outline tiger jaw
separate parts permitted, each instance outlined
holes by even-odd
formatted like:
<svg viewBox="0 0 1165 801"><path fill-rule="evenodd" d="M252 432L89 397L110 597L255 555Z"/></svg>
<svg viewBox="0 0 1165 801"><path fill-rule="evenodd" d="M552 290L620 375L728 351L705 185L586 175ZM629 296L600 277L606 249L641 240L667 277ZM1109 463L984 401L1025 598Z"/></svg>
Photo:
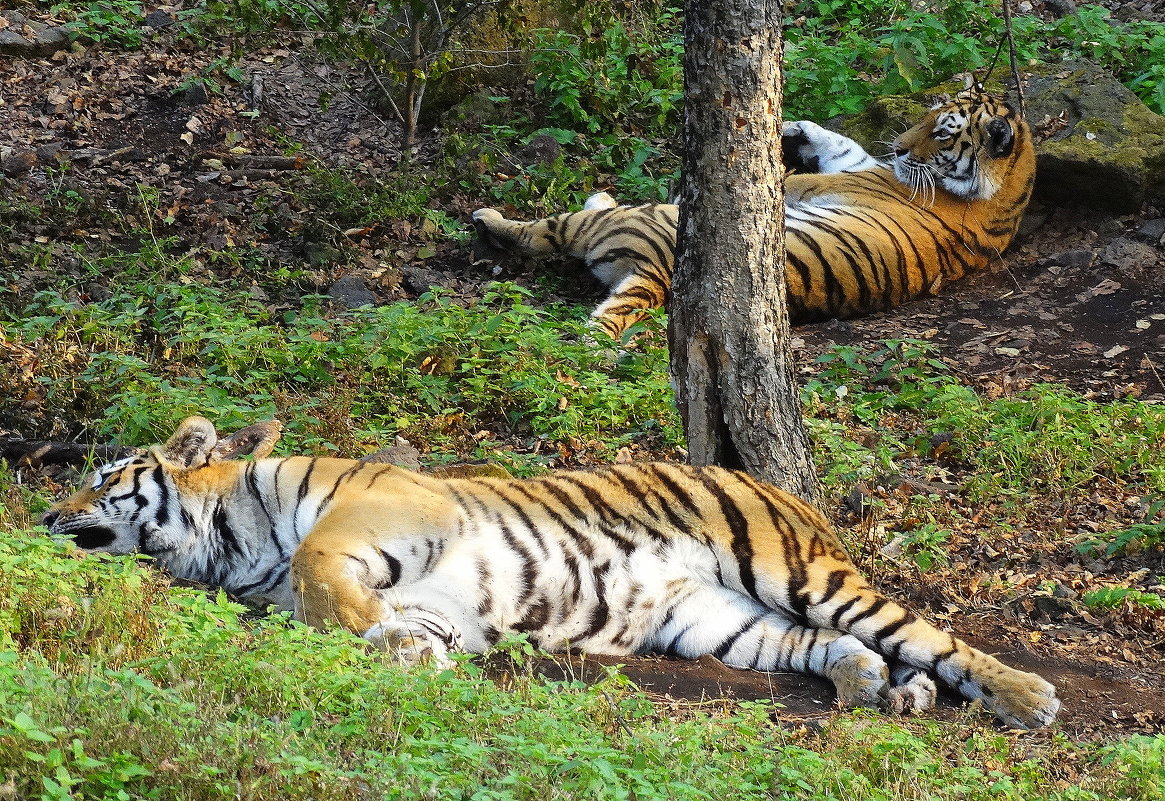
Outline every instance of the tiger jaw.
<svg viewBox="0 0 1165 801"><path fill-rule="evenodd" d="M939 166L917 160L908 153L894 158L892 164L895 177L912 191L911 198L920 198L925 205L933 205L936 186L965 201L984 200L991 198L998 190L998 184L973 162L965 169Z"/></svg>

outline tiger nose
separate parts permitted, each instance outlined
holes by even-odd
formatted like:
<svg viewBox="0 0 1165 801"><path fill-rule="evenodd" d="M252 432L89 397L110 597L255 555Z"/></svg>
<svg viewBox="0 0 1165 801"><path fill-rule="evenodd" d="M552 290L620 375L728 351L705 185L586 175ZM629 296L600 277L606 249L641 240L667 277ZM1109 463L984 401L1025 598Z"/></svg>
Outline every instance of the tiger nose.
<svg viewBox="0 0 1165 801"><path fill-rule="evenodd" d="M40 522L45 526L51 528L55 522L59 519L60 515L59 512L50 510L43 515Z"/></svg>
<svg viewBox="0 0 1165 801"><path fill-rule="evenodd" d="M909 152L908 148L898 145L894 147L895 156L900 157L905 156Z"/></svg>

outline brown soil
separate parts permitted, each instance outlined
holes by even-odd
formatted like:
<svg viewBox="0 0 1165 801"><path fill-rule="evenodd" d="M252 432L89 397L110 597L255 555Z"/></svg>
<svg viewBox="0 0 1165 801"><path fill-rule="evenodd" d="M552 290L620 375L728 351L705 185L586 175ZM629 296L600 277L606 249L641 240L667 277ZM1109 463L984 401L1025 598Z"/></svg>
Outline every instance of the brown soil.
<svg viewBox="0 0 1165 801"><path fill-rule="evenodd" d="M828 681L811 676L789 673L767 673L729 668L711 655L692 661L655 657L622 657L565 655L539 661L535 669L553 680L601 681L608 666L619 665L621 673L646 692L674 700L694 702L767 700L777 704L773 717L793 723L817 720L834 711L834 693ZM1011 666L1040 674L1055 684L1062 704L1056 727L1074 739L1110 738L1135 732L1158 733L1165 730L1165 684L1153 683L1129 670L1031 654L1025 650L1000 651L983 639L967 636L969 642L1001 658ZM925 715L950 720L966 713L966 701L944 690L935 709Z"/></svg>
<svg viewBox="0 0 1165 801"><path fill-rule="evenodd" d="M929 340L939 347L943 359L973 382L995 384L1007 392L1039 382L1060 382L1098 399L1130 396L1150 400L1165 400L1165 250L1158 236L1151 238L1160 211L1152 208L1137 216L1115 219L1077 208L1035 208L1029 209L1024 231L994 273L976 275L944 288L939 296L923 299L891 312L853 321L836 321L801 327L795 333L809 358L833 344L858 344L905 337Z"/></svg>

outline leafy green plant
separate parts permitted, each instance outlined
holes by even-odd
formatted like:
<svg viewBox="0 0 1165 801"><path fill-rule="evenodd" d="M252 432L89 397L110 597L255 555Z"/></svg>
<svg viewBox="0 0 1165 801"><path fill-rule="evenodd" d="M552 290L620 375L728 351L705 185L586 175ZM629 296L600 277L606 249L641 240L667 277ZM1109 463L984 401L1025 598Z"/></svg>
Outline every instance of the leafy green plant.
<svg viewBox="0 0 1165 801"><path fill-rule="evenodd" d="M44 292L16 323L2 323L0 330L19 341L76 342L73 380L63 381L49 371L42 378L48 402L71 410L109 436L140 443L156 441L188 413L210 414L227 427L277 415L287 420L290 447L343 447L358 455L398 432L444 453L487 446L477 432L485 431L523 443L523 449L560 456L560 447L603 456L634 440L667 449L678 445L679 432L666 384L665 353L658 349L629 353L618 369L625 380L613 381L601 354L585 342L580 310L573 310L574 320L557 320L563 310L544 311L531 306L527 290L500 284L469 308L441 292L431 292L417 304L401 303L340 313L328 309L323 298L306 298L304 308L276 315L244 292L225 298L220 290L193 284L168 284L163 287L129 284L100 304L80 304Z"/></svg>
<svg viewBox="0 0 1165 801"><path fill-rule="evenodd" d="M363 649L347 632L310 630L279 615L259 616L217 594L169 587L158 572L133 557L75 557L71 547L11 526L1 512L0 571L0 760L13 796L40 801L75 798L283 798L292 801L338 801L356 796L562 800L582 798L692 801L735 794L750 798L819 799L846 796L883 799L1090 801L1117 797L1148 801L1156 796L1165 738L1139 737L1096 745L1071 743L1060 733L1038 747L972 724L888 719L869 712L838 715L813 732L773 724L773 704L758 702L662 709L612 669L591 685L539 677L528 642L513 640L502 649L514 665L499 675L470 660L451 670L404 670ZM1085 779L1067 784L1055 780L1066 768Z"/></svg>
<svg viewBox="0 0 1165 801"><path fill-rule="evenodd" d="M1155 593L1124 587L1107 587L1085 593L1081 599L1088 608L1099 609L1109 609L1119 607L1129 602L1135 605L1154 610L1165 610L1165 597Z"/></svg>
<svg viewBox="0 0 1165 801"><path fill-rule="evenodd" d="M142 44L146 13L143 3L132 0L94 0L85 4L67 0L53 6L50 11L69 20L73 29L81 39L97 43L114 45L125 48L137 48Z"/></svg>
<svg viewBox="0 0 1165 801"><path fill-rule="evenodd" d="M1165 509L1165 498L1158 498L1150 504L1145 516L1145 521L1101 536L1088 537L1077 545L1077 550L1082 553L1092 555L1103 553L1109 556L1132 553L1154 548L1165 548L1165 522L1153 522Z"/></svg>
<svg viewBox="0 0 1165 801"><path fill-rule="evenodd" d="M548 97L552 117L565 127L581 126L592 134L618 127L636 127L654 133L673 136L678 127L678 111L682 94L682 42L679 36L678 12L665 7L654 21L654 31L633 33L619 20L600 20L580 36L561 30L534 31L534 47L530 56L536 76L534 90Z"/></svg>
<svg viewBox="0 0 1165 801"><path fill-rule="evenodd" d="M949 555L944 547L952 532L928 521L896 536L895 540L903 551L923 572L938 564L948 564Z"/></svg>

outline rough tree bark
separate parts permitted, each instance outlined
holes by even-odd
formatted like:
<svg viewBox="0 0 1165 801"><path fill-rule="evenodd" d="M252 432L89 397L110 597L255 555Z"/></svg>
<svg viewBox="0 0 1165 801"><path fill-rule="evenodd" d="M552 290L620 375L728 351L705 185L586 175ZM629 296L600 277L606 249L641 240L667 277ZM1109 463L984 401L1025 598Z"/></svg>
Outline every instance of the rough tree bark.
<svg viewBox="0 0 1165 801"><path fill-rule="evenodd" d="M672 374L693 464L718 464L741 469L814 502L818 497L818 486L803 421L789 344L789 326L784 294L783 168L780 160L782 16L781 0L727 0L711 3L689 0L685 5L685 83L684 154L677 259L669 308L669 338Z"/></svg>

